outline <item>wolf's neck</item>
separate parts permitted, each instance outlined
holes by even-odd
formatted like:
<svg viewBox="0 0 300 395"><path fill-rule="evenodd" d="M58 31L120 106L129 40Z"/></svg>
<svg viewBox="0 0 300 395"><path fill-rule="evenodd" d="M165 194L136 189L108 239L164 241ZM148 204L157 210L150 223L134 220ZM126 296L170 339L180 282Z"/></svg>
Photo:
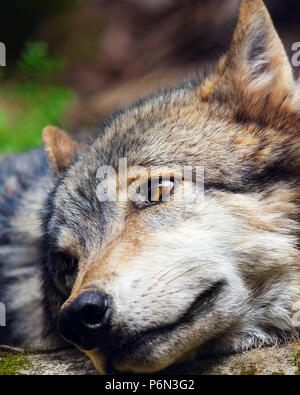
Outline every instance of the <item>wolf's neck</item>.
<svg viewBox="0 0 300 395"><path fill-rule="evenodd" d="M39 270L41 229L40 212L50 184L50 174L47 167L43 150L37 150L30 153L8 157L1 163L0 176L0 301L6 305L6 327L0 328L0 343L12 344L30 347L42 347L41 337L42 325L42 313Z"/></svg>

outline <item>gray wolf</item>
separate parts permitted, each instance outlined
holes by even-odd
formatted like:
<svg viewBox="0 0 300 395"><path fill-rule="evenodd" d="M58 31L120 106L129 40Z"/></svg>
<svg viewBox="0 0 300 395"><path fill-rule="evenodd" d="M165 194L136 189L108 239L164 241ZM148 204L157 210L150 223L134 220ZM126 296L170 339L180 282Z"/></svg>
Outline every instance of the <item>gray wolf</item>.
<svg viewBox="0 0 300 395"><path fill-rule="evenodd" d="M50 126L43 130L44 149L6 158L0 165L0 236L1 300L7 307L7 326L0 329L1 343L30 347L54 347L68 340L91 358L99 372L104 373L111 367L118 371L155 372L199 354L208 355L236 352L265 345L271 345L297 338L299 334L294 308L299 300L300 260L300 101L298 83L294 79L287 56L262 0L243 0L237 25L230 49L210 74L149 97L119 112L98 129L93 139L86 144L78 143L58 128ZM108 188L117 185L118 192L134 184L137 199L99 199L99 168L115 169L105 179ZM120 181L119 158L126 158L129 175L135 168L147 169L136 177L128 175L124 183ZM198 182L193 171L186 179L179 170L187 167L204 169L204 176ZM204 199L187 199L195 190Z"/></svg>

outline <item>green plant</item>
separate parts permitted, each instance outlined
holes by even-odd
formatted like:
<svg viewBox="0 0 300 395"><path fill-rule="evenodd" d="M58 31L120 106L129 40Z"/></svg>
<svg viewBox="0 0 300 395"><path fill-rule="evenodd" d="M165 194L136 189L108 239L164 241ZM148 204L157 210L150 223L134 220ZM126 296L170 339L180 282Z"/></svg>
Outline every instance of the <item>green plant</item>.
<svg viewBox="0 0 300 395"><path fill-rule="evenodd" d="M17 63L17 74L22 78L36 84L40 84L44 82L49 83L55 79L63 70L65 66L65 62L63 58L56 58L49 56L46 43L40 42L30 42L25 45L25 49L20 60Z"/></svg>
<svg viewBox="0 0 300 395"><path fill-rule="evenodd" d="M2 81L0 91L0 151L3 153L27 150L41 145L41 130L48 124L59 124L64 123L67 110L74 101L76 97L75 93L58 83L59 77L65 66L64 59L51 57L48 53L46 44L42 43L28 43L18 63L14 74L14 78L7 81Z"/></svg>

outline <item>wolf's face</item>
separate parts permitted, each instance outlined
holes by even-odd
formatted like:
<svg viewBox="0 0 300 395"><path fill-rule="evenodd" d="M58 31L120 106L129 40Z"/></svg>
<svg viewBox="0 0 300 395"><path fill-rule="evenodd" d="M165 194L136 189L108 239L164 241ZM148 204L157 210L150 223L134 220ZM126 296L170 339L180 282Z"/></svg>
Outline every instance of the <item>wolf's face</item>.
<svg viewBox="0 0 300 395"><path fill-rule="evenodd" d="M189 356L197 350L216 352L244 349L260 344L274 344L278 339L296 334L292 308L299 292L299 134L299 104L290 66L262 1L243 1L239 21L229 53L220 62L215 73L201 81L190 83L150 98L119 114L104 126L100 136L88 147L81 147L61 131L51 127L45 129L44 138L50 161L56 175L46 206L44 221L44 279L45 305L51 329L58 323L62 335L89 355L99 371L105 371L108 364L119 370L142 372L157 371ZM102 200L103 184L113 194ZM126 158L127 171L120 170L120 158ZM104 166L110 166L102 178Z"/></svg>

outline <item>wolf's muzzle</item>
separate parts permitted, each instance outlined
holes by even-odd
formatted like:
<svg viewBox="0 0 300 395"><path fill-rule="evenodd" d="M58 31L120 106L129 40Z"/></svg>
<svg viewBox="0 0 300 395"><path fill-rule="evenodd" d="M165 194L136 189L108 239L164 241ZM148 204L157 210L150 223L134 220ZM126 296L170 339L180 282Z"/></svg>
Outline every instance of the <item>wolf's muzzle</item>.
<svg viewBox="0 0 300 395"><path fill-rule="evenodd" d="M62 336L68 341L75 344L83 349L89 350L95 348L108 325L111 314L111 310L108 296L97 291L86 291L76 298L72 303L62 310L58 318L58 329Z"/></svg>

